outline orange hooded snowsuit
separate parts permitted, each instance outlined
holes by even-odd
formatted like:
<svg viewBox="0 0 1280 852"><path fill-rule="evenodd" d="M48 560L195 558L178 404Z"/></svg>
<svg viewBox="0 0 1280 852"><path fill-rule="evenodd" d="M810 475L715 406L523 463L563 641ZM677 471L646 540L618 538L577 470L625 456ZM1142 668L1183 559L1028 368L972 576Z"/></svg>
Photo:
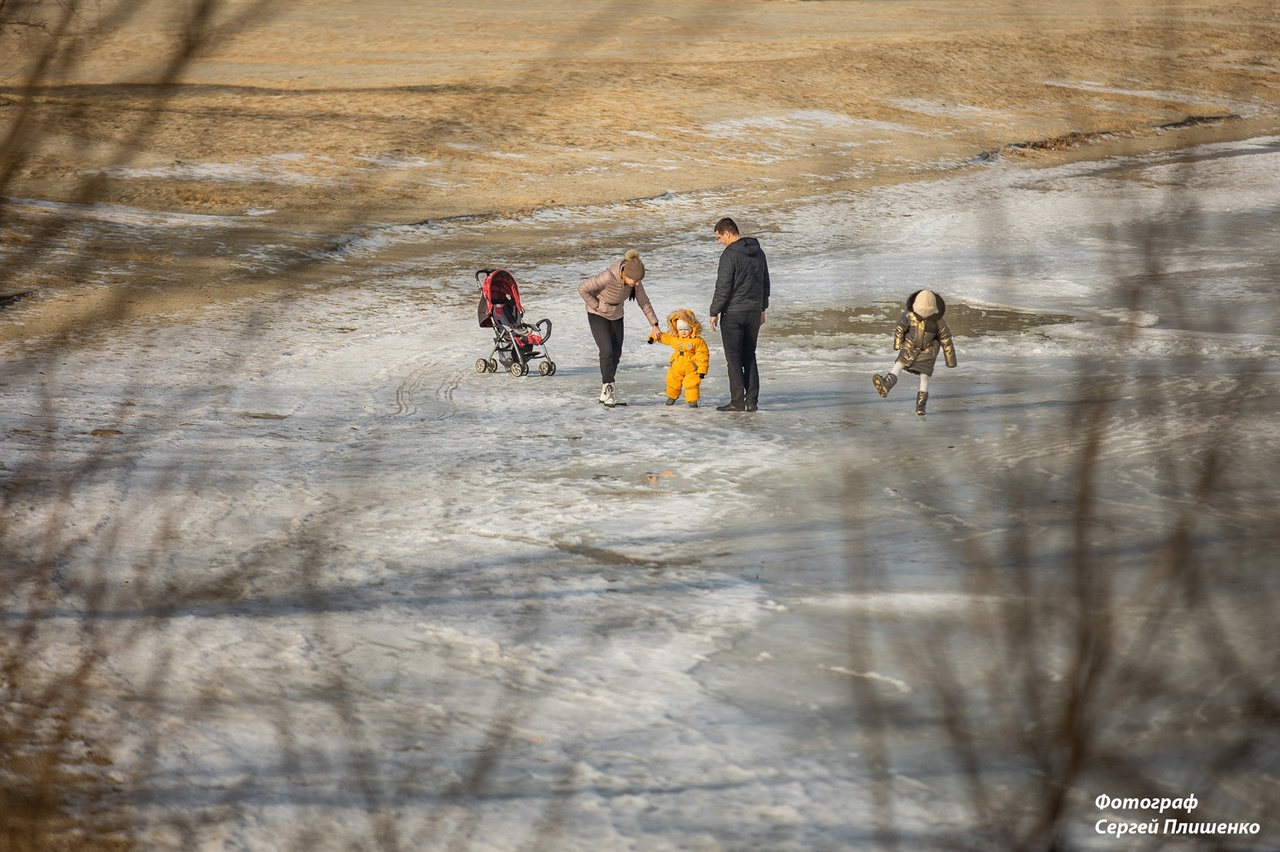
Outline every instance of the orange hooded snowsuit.
<svg viewBox="0 0 1280 852"><path fill-rule="evenodd" d="M701 379L707 373L709 365L709 350L701 335L701 326L693 312L687 309L678 309L668 316L668 330L657 335L649 342L659 342L670 346L674 349L666 377L666 392L669 399L678 399L683 388L686 402L693 403L699 400ZM676 325L681 319L690 326L691 332L688 337L681 337Z"/></svg>

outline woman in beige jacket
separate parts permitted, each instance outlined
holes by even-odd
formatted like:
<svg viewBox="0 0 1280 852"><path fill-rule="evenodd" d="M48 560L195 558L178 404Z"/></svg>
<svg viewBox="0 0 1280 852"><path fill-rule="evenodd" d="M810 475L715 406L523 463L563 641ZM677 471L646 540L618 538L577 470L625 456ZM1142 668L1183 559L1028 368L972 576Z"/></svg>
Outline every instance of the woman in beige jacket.
<svg viewBox="0 0 1280 852"><path fill-rule="evenodd" d="M650 323L652 336L660 335L657 316L641 283L645 274L644 266L636 250L628 250L623 258L600 273L584 281L578 289L585 303L590 327L599 351L599 361L602 383L600 402L607 406L619 405L614 386L616 373L622 350L624 331L624 303L630 299L636 302Z"/></svg>

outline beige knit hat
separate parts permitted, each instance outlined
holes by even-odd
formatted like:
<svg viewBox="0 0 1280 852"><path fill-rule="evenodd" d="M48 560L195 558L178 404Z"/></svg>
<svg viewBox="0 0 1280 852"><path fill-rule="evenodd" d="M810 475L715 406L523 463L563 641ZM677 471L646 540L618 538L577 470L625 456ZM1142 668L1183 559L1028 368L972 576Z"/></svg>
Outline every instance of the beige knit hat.
<svg viewBox="0 0 1280 852"><path fill-rule="evenodd" d="M938 313L938 308L935 294L929 290L923 290L918 293L912 305L912 311L922 318L927 318Z"/></svg>
<svg viewBox="0 0 1280 852"><path fill-rule="evenodd" d="M645 275L645 268L637 251L633 249L627 251L624 258L621 269L622 274L629 280L633 282L638 282L642 281Z"/></svg>

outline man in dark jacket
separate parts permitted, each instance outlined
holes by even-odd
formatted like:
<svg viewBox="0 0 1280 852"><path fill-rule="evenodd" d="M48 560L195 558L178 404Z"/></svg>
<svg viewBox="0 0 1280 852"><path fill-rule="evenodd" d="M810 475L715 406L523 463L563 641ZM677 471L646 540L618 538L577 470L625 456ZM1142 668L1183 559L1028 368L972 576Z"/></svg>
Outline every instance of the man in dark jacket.
<svg viewBox="0 0 1280 852"><path fill-rule="evenodd" d="M718 411L756 411L758 406L759 380L756 353L759 330L764 323L770 296L770 279L765 255L755 237L741 237L735 221L726 217L715 224L716 238L725 248L720 257L716 285L709 313L711 330L715 331L719 320L725 358L728 370L731 399L728 404L717 407Z"/></svg>

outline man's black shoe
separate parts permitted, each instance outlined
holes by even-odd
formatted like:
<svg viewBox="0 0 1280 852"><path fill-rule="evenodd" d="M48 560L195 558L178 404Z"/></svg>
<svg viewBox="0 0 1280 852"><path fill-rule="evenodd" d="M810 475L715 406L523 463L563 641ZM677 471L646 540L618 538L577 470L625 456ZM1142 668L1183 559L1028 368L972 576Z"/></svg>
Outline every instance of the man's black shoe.
<svg viewBox="0 0 1280 852"><path fill-rule="evenodd" d="M758 410L758 404L753 402L748 402L745 406L745 411L750 412L754 412Z"/></svg>
<svg viewBox="0 0 1280 852"><path fill-rule="evenodd" d="M716 410L719 411L740 412L746 410L744 404L740 403L731 402L721 406L718 406Z"/></svg>

